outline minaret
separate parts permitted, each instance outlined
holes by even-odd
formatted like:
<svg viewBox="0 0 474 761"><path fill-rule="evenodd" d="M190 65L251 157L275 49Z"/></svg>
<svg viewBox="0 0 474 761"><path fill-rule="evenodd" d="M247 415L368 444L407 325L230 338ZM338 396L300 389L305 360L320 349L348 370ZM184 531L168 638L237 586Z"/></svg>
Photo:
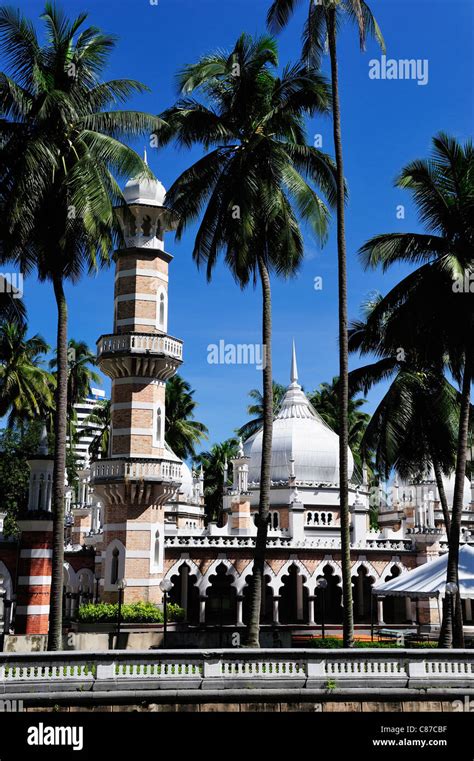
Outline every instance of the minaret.
<svg viewBox="0 0 474 761"><path fill-rule="evenodd" d="M172 497L181 482L181 462L165 444L165 386L182 362L182 342L168 335L168 269L172 256L164 249L164 233L175 226L168 210L164 207L165 189L157 180L132 179L127 184L123 193L128 205L117 209L126 245L116 252L114 332L99 338L97 351L99 368L112 379L111 406L111 442L108 458L93 463L91 483L103 502L104 518L104 538L102 560L102 599L116 601L119 580L126 579L125 600L161 601L160 581L163 575L164 545L164 503Z"/></svg>

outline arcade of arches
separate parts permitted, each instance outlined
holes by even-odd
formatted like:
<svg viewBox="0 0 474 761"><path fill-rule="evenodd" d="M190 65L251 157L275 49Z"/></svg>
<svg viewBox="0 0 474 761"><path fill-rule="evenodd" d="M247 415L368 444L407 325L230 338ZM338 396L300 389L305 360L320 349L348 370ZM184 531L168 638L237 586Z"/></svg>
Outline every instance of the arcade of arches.
<svg viewBox="0 0 474 761"><path fill-rule="evenodd" d="M172 566L166 575L174 583L169 595L170 601L181 606L185 611L185 621L191 625L221 626L232 625L246 625L249 619L251 571L239 575L229 561L215 561L205 574L201 574L193 562L185 560ZM265 583L260 620L265 624L298 625L311 625L320 624L323 618L327 625L342 623L342 590L340 569L333 563L322 564L316 580L325 579L325 588L308 584L308 572L296 562L289 562L277 578L268 570L264 577ZM355 623L370 624L372 614L377 623L404 623L413 621L411 601L406 598L389 598L370 601L372 585L380 578L364 565L360 564L353 576L354 610ZM382 577L387 580L400 574L400 568L395 565ZM375 607L371 613L371 604Z"/></svg>

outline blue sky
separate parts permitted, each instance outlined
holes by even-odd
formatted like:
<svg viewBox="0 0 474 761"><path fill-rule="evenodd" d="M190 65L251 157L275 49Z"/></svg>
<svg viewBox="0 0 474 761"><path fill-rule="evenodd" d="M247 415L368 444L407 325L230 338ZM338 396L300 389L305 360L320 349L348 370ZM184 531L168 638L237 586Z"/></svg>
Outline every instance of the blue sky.
<svg viewBox="0 0 474 761"><path fill-rule="evenodd" d="M401 266L385 274L362 271L356 253L360 245L375 233L418 229L417 217L407 194L393 187L393 179L405 162L428 155L432 135L443 129L463 141L471 135L473 116L473 12L471 0L374 0L371 5L385 36L388 58L428 59L429 79L425 87L412 80L373 80L368 77L370 60L380 54L371 41L365 54L360 54L355 30L349 26L341 33L339 47L345 169L351 197L347 210L347 241L349 276L349 313L352 318L359 316L361 304L373 290L387 291L407 270ZM159 0L156 6L145 0L68 0L62 4L71 15L87 9L91 23L120 37L105 76L137 78L147 84L153 92L129 102L131 107L158 113L175 101L174 74L184 65L217 48L230 48L242 32L263 33L269 0ZM226 438L246 420L247 390L261 385L261 372L251 366L208 365L208 345L222 340L233 343L258 343L260 335L260 290L240 291L224 267L219 265L209 286L191 259L193 228L178 245L169 234L166 247L174 257L170 272L169 333L184 340L185 362L181 373L194 387L199 405L197 417L210 428L210 443ZM296 341L301 382L310 390L337 373L337 282L335 226L323 251L308 237L305 261L296 279L273 282L274 378L286 384L288 378L292 337ZM93 347L99 335L111 331L113 311L113 272L111 268L68 289L71 337L85 340ZM38 332L54 345L56 312L51 286L31 278L24 283L31 332ZM162 151L148 150L149 164L167 188L198 153L168 148ZM281 65L298 58L305 2L279 40ZM321 118L308 121L308 138L321 133L324 150L333 153L330 120ZM18 5L30 18L38 18L44 2L29 0ZM370 393L367 409L372 410L382 395L383 386ZM398 204L405 204L405 220L396 219ZM314 278L323 277L323 290L314 290ZM353 357L352 367L361 363Z"/></svg>

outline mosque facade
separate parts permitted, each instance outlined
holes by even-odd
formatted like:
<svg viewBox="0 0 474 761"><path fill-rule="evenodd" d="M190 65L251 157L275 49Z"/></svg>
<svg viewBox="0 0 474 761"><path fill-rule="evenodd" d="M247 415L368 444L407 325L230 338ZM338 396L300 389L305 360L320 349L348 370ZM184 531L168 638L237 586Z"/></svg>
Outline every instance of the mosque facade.
<svg viewBox="0 0 474 761"><path fill-rule="evenodd" d="M101 335L97 344L98 366L111 380L111 431L108 457L85 464L80 475L79 503L72 504L72 491L68 490L64 582L64 611L69 616L86 600L117 601L119 583L125 578L124 600L162 603L161 580L172 581L170 599L183 606L187 623L200 627L220 623L244 626L249 612L249 587L256 534L255 515L258 510L262 431L241 444L233 465L233 482L224 495L224 517L219 523L205 521L203 473L193 473L166 445L165 386L183 362L183 342L168 333L169 277L172 271L172 257L165 249L164 236L175 225L164 205L165 190L158 181L129 180L124 190L127 205L119 212L126 246L116 252L113 333ZM310 404L299 382L296 353L293 345L289 384L273 424L270 508L262 621L272 626L320 624L323 604L326 622L336 625L342 623L342 596L340 535L339 440ZM393 481L388 502L371 492L365 473L359 483L351 482L349 492L351 519L351 554L355 623L368 625L372 615L377 623L417 623L435 627L440 613L430 600L378 599L372 611L371 585L408 572L448 551L436 483L430 475L418 484ZM51 490L52 460L44 440L37 455L30 463L30 496L27 514L21 518L19 543L0 539L0 569L16 633L47 633L52 550ZM474 492L466 478L463 526L466 542L474 525ZM369 517L375 498L378 509L378 529L371 528ZM466 622L473 621L469 599L464 601ZM446 479L447 498L453 495L453 479ZM349 451L349 476L353 476L353 457Z"/></svg>

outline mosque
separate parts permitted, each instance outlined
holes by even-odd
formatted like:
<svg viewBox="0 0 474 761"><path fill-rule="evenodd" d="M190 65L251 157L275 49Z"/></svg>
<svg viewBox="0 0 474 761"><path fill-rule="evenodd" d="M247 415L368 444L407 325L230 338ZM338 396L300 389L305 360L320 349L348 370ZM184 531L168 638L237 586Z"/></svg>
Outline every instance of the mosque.
<svg viewBox="0 0 474 761"><path fill-rule="evenodd" d="M254 516L258 508L262 431L256 433L241 446L233 462L233 483L224 496L224 525L205 521L202 473L195 473L170 450L165 441L165 386L183 362L183 342L168 333L168 290L171 255L165 250L164 235L176 225L164 206L165 190L159 181L131 179L123 190L127 206L119 211L126 246L116 252L113 333L101 335L97 343L98 366L111 380L111 431L108 457L85 465L80 474L80 501L72 504L72 490L68 489L64 581L64 611L68 618L83 601L96 600L115 602L125 579L124 601L143 600L162 603L161 581L168 578L173 584L169 597L184 608L187 623L202 627L220 623L243 626L249 612L249 586L256 529ZM296 353L293 345L290 381L273 424L270 510L262 621L272 626L319 624L324 604L326 622L336 625L342 623L340 526L338 473L339 437L323 421L311 405L299 383ZM359 483L350 483L351 551L355 622L367 625L371 617L371 587L437 558L448 549L437 490L431 474L421 484L392 482L389 501L371 493L365 473ZM10 619L16 633L47 633L52 551L51 494L53 463L45 438L31 463L29 507L19 522L20 540L5 540L0 533L0 568ZM431 599L388 598L377 600L374 620L380 624L415 622L431 627L439 623L439 610ZM467 542L474 525L474 491L466 478L462 526ZM377 501L379 528L370 528L369 509ZM445 479L448 502L452 497L454 479ZM465 599L465 620L472 621L471 601ZM349 451L350 477L354 459Z"/></svg>

